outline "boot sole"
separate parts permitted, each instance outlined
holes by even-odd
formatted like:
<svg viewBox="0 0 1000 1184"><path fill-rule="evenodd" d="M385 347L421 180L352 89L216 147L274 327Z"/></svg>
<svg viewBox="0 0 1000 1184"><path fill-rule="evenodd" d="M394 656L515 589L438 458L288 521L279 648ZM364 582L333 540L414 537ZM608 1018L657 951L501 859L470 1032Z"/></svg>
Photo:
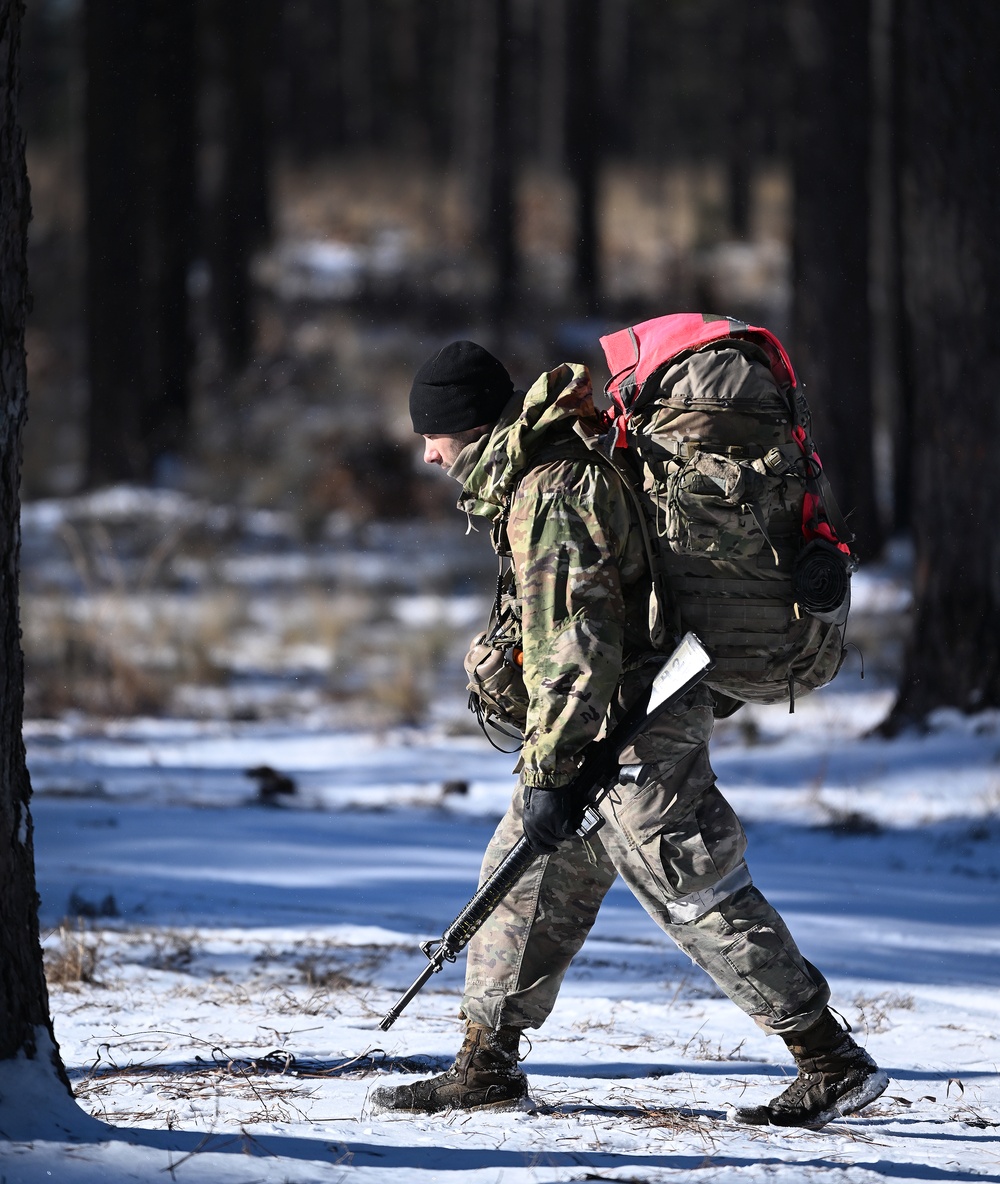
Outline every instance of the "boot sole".
<svg viewBox="0 0 1000 1184"><path fill-rule="evenodd" d="M835 1119L848 1116L859 1111L877 1099L887 1089L890 1078L884 1070L878 1070L841 1098L832 1106L816 1115L801 1121L776 1121L767 1105L730 1108L727 1112L728 1120L738 1125L767 1125L811 1129L819 1129Z"/></svg>

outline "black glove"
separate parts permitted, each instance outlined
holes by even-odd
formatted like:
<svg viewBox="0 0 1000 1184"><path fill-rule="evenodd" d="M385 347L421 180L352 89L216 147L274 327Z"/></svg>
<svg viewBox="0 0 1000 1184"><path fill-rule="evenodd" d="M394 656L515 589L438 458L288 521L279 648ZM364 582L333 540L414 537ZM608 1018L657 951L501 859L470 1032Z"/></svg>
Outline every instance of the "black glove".
<svg viewBox="0 0 1000 1184"><path fill-rule="evenodd" d="M523 793L523 830L531 849L538 854L553 854L562 840L574 837L582 822L585 802L579 786L574 782L567 787L553 788L525 787Z"/></svg>

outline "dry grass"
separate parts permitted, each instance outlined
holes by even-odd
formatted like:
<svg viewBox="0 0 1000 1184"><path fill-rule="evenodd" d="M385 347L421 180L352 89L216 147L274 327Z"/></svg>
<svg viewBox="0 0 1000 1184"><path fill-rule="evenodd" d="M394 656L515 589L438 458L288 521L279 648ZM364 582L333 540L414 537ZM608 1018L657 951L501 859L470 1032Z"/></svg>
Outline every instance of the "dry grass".
<svg viewBox="0 0 1000 1184"><path fill-rule="evenodd" d="M868 1035L885 1032L893 1027L890 1013L895 1010L914 1010L915 1002L912 995L895 992L885 992L870 996L859 993L852 1002L859 1013L859 1024Z"/></svg>
<svg viewBox="0 0 1000 1184"><path fill-rule="evenodd" d="M91 1072L74 1084L74 1095L95 1116L116 1124L141 1123L154 1117L163 1122L162 1107L158 1106L155 1111L135 1109L134 1105L120 1105L121 1094L130 1101L136 1092L147 1093L153 1088L159 1100L181 1102L218 1098L221 1091L226 1094L228 1105L234 1101L252 1107L240 1117L243 1124L302 1122L309 1117L300 1106L314 1096L316 1089L283 1076L291 1059L272 1053L253 1059L234 1055L219 1047L206 1048L206 1054L187 1067L128 1064L120 1067L114 1060L109 1046L102 1046L102 1053ZM191 1044L205 1043L192 1036L188 1038Z"/></svg>
<svg viewBox="0 0 1000 1184"><path fill-rule="evenodd" d="M55 716L72 709L96 715L158 714L166 710L178 683L220 684L226 673L212 657L217 646L243 623L244 610L237 599L224 591L189 600L162 594L102 591L80 596L36 595L23 600L22 622L26 667L26 711L33 716Z"/></svg>
<svg viewBox="0 0 1000 1184"><path fill-rule="evenodd" d="M67 917L55 933L59 944L50 944L52 938L47 939L43 952L46 978L50 988L79 989L80 985L104 986L100 979L101 967L107 952L107 946L100 932L91 930L82 917L71 920Z"/></svg>
<svg viewBox="0 0 1000 1184"><path fill-rule="evenodd" d="M437 674L449 655L453 640L452 631L442 627L432 626L425 628L412 628L400 631L363 655L357 656L368 663L367 696L382 718L388 723L417 724L423 719L428 708Z"/></svg>
<svg viewBox="0 0 1000 1184"><path fill-rule="evenodd" d="M279 170L276 189L281 235L288 238L333 238L366 245L387 228L402 229L415 251L468 254L470 230L461 177L414 162L394 162L391 170L378 160L358 160L302 169L286 167ZM681 258L725 235L725 180L722 168L713 164L654 167L618 161L606 167L600 180L601 239L605 253L604 268L616 296L661 296ZM524 171L517 193L519 250L529 272L550 271L553 257L569 258L573 245L573 199L567 179L549 170L533 168ZM753 236L764 241L785 242L790 224L790 192L787 175L776 167L756 177ZM551 274L568 280L569 264Z"/></svg>
<svg viewBox="0 0 1000 1184"><path fill-rule="evenodd" d="M301 972L303 981L307 986L337 991L355 988L362 984L339 968L323 964L316 956L310 956L297 963L297 969Z"/></svg>
<svg viewBox="0 0 1000 1184"><path fill-rule="evenodd" d="M383 598L355 594L325 595L309 587L267 597L233 588L194 594L103 590L72 597L47 592L24 598L22 622L26 669L26 713L29 718L55 718L72 709L100 718L199 712L191 688L217 688L211 711L225 713L226 688L248 677L268 680L278 713L282 712L281 685L291 692L311 687L321 701L361 703L376 726L419 723L424 717L438 677L454 646L454 633L443 625L407 626L388 618ZM237 695L230 706L235 715L243 712Z"/></svg>

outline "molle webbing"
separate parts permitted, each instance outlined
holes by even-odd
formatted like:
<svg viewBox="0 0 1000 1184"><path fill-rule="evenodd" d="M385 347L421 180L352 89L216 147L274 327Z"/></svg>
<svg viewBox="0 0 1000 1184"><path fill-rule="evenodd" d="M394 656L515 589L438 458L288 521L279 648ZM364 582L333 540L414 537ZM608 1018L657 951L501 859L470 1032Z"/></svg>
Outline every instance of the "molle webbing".
<svg viewBox="0 0 1000 1184"><path fill-rule="evenodd" d="M770 579L740 579L711 576L689 576L670 573L670 585L678 596L715 597L733 597L746 599L747 603L772 604L776 601L791 605L791 587L788 578Z"/></svg>
<svg viewBox="0 0 1000 1184"><path fill-rule="evenodd" d="M686 459L700 452L704 452L726 456L732 459L744 459L751 460L762 459L773 447L770 441L766 444L752 444L730 445L707 443L689 440L678 441L668 440L660 440L660 445L665 451L681 459Z"/></svg>
<svg viewBox="0 0 1000 1184"><path fill-rule="evenodd" d="M763 580L683 576L671 575L670 582L679 610L686 625L703 638L710 638L716 666L709 680L727 681L741 677L759 678L767 668L774 654L787 644L788 630L794 614L788 578Z"/></svg>

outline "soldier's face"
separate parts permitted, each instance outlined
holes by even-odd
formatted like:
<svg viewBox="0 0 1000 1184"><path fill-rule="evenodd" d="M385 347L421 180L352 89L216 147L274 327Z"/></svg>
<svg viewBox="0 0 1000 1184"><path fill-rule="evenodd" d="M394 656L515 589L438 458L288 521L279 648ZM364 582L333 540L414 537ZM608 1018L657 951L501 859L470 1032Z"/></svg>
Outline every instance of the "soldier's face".
<svg viewBox="0 0 1000 1184"><path fill-rule="evenodd" d="M460 436L452 435L423 435L424 445L423 459L425 463L439 466L447 469L451 467L468 442L468 433L464 433Z"/></svg>

